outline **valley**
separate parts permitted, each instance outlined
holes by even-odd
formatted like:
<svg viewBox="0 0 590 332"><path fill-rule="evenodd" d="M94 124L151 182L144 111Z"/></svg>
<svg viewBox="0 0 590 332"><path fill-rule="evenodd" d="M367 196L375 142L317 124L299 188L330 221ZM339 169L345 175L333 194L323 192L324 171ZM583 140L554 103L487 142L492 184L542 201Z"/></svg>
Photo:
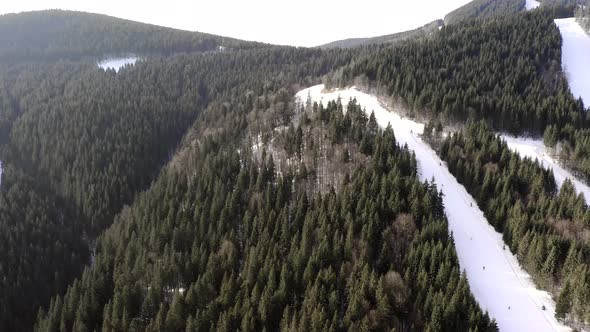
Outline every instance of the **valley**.
<svg viewBox="0 0 590 332"><path fill-rule="evenodd" d="M181 30L86 12L52 10L0 15L0 161L0 322L0 330L17 332L104 331L192 332L197 331L329 331L478 332L513 331L586 331L590 326L590 105L590 37L583 32L590 13L581 0L474 0L415 30L369 38L344 39L313 48L274 45L200 32ZM319 35L331 22L313 18Z"/></svg>

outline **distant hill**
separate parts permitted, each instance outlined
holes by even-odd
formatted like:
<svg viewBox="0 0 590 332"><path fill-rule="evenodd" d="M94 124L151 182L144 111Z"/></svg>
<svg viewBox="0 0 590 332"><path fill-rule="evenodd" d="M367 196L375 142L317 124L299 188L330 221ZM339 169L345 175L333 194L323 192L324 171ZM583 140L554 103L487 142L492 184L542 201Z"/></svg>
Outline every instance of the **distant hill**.
<svg viewBox="0 0 590 332"><path fill-rule="evenodd" d="M162 53L166 54L178 52L204 51L215 50L218 46L235 47L245 47L258 44L202 33L185 31L136 22L103 15L80 12L56 10L40 11L0 15L0 61L4 61L77 59L85 57L99 57L124 53Z"/></svg>
<svg viewBox="0 0 590 332"><path fill-rule="evenodd" d="M451 12L445 16L444 21L445 24L451 24L468 19L477 18L486 18L496 16L500 16L512 14L525 10L525 4L526 0L475 0Z"/></svg>
<svg viewBox="0 0 590 332"><path fill-rule="evenodd" d="M353 38L335 41L320 46L318 47L326 49L331 48L349 48L363 45L374 44L392 43L412 38L416 38L426 36L442 27L445 23L441 20L436 20L421 27L413 30L381 36L365 38Z"/></svg>

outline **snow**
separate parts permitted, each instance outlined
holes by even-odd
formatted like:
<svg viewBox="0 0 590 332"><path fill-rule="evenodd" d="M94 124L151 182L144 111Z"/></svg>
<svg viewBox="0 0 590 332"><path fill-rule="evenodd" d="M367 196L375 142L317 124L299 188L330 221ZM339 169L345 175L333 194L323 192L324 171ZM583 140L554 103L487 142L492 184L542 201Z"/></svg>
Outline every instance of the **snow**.
<svg viewBox="0 0 590 332"><path fill-rule="evenodd" d="M355 87L331 92L324 91L324 85L318 85L298 92L297 97L301 102L305 102L309 93L313 101L326 103L341 96L344 106L351 97L355 97L360 105L369 113L373 110L380 126L384 127L391 124L398 142L407 144L409 148L415 152L419 165L420 176L422 180L429 180L433 178L445 194L444 199L445 210L448 218L450 231L453 236L461 268L466 271L471 290L483 310L487 310L492 318L496 320L501 331L572 331L567 327L561 324L554 318L555 304L547 292L537 290L530 277L519 265L515 257L508 248L504 249L504 244L501 234L495 231L489 224L474 200L449 172L446 166L429 146L418 137L423 130L423 125L388 111L384 105L375 97L357 90ZM541 309L544 304L546 310Z"/></svg>
<svg viewBox="0 0 590 332"><path fill-rule="evenodd" d="M555 22L559 29L563 40L562 47L562 67L567 77L571 91L576 98L581 97L586 107L590 106L590 36L586 34L582 27L576 22L575 18L568 18L564 19L556 19Z"/></svg>
<svg viewBox="0 0 590 332"><path fill-rule="evenodd" d="M128 56L130 57L112 58L106 59L99 62L98 63L97 65L101 68L105 70L110 69L108 68L113 69L117 72L126 65L128 64L132 65L135 64L138 59L137 57L133 56Z"/></svg>
<svg viewBox="0 0 590 332"><path fill-rule="evenodd" d="M534 160L536 159L547 169L552 169L558 187L562 186L563 182L567 179L571 180L577 192L584 195L586 202L590 202L590 187L579 180L568 171L561 166L558 161L551 157L546 148L542 140L529 138L515 137L503 134L501 136L507 143L510 149L520 154L521 157L529 157Z"/></svg>
<svg viewBox="0 0 590 332"><path fill-rule="evenodd" d="M526 0L525 5L525 9L528 10L532 10L538 8L540 6L540 2L535 0Z"/></svg>

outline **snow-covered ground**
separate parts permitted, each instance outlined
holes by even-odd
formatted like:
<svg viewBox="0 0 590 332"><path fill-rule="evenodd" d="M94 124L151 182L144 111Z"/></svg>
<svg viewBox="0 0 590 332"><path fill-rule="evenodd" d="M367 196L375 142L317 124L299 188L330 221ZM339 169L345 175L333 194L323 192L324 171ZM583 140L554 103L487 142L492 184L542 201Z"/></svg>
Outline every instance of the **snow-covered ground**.
<svg viewBox="0 0 590 332"><path fill-rule="evenodd" d="M437 184L445 193L444 202L450 230L453 234L461 268L466 271L471 290L481 307L489 312L490 316L496 320L501 331L570 331L569 328L559 323L554 317L555 304L547 292L537 290L530 277L519 265L514 255L504 245L501 235L490 226L474 200L449 172L445 165L431 148L417 136L423 131L423 125L388 111L384 105L375 97L353 88L326 92L323 85L317 85L296 93L303 103L309 94L313 101L321 101L325 104L329 101L341 97L344 105L350 98L355 97L360 105L369 113L373 110L380 126L384 127L391 124L398 142L402 144L407 143L409 148L414 151L419 162L420 179L426 180L435 179ZM541 309L544 304L546 310Z"/></svg>
<svg viewBox="0 0 590 332"><path fill-rule="evenodd" d="M117 72L123 67L128 64L132 64L131 65L135 64L138 59L138 58L134 56L130 56L128 57L114 58L106 59L97 63L98 66L103 69L106 70L110 68L115 70Z"/></svg>
<svg viewBox="0 0 590 332"><path fill-rule="evenodd" d="M564 19L556 19L555 21L560 31L563 40L562 47L562 67L567 77L571 91L576 98L581 97L586 107L590 106L590 36L584 32L583 28L576 22L575 18L568 18Z"/></svg>
<svg viewBox="0 0 590 332"><path fill-rule="evenodd" d="M539 1L531 0L526 0L525 5L525 9L528 10L532 10L538 8L540 6L540 2Z"/></svg>
<svg viewBox="0 0 590 332"><path fill-rule="evenodd" d="M536 159L547 169L552 169L558 187L561 187L564 181L569 178L575 186L577 192L583 194L587 202L590 202L590 187L573 176L570 172L565 169L553 158L549 154L542 140L529 138L517 137L506 135L500 135L507 143L510 149L518 153L523 157L529 157L532 159Z"/></svg>

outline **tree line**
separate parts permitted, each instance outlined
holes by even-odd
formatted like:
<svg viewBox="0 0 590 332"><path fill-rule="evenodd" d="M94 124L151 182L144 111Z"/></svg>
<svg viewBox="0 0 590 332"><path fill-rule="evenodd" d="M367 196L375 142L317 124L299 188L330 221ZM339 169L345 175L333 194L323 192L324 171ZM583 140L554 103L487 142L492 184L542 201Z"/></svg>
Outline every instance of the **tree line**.
<svg viewBox="0 0 590 332"><path fill-rule="evenodd" d="M451 135L442 141L439 151L441 158L447 163L449 170L474 198L492 226L503 234L503 238L508 247L517 257L522 267L529 272L537 284L551 293L557 301L556 317L578 327L584 327L590 313L590 221L590 211L582 194L577 194L572 182L567 180L558 188L551 170L546 170L538 161L520 157L517 153L511 152L505 142L493 133L484 122L473 122L466 125L463 131Z"/></svg>
<svg viewBox="0 0 590 332"><path fill-rule="evenodd" d="M463 123L468 120L486 119L495 130L540 137L549 130L559 148L559 157L562 163L586 180L590 180L590 142L587 129L590 125L590 116L582 100L573 97L561 67L561 36L553 20L560 17L569 17L573 15L573 8L562 6L494 18L466 20L461 23L447 26L432 38L423 40L410 41L391 47L380 46L366 52L355 62L332 75L331 82L336 85L357 84L394 98L407 106L413 116L418 116L448 124Z"/></svg>
<svg viewBox="0 0 590 332"><path fill-rule="evenodd" d="M96 237L112 224L113 218L158 176L160 168L172 159L183 137L192 130L203 109L211 105L220 105L226 97L253 89L257 93L278 85L305 84L350 60L350 53L279 47L261 47L255 49L218 53L179 54L165 58L146 60L116 73L112 70L104 71L86 62L63 62L3 64L0 69L0 121L1 159L6 170L0 192L0 199L9 203L0 206L0 232L6 240L0 256L0 267L4 273L0 283L1 329L11 331L30 330L39 306L47 306L51 296L63 293L68 285L81 273L84 265L92 263ZM225 119L221 113L204 116L200 119L211 130ZM245 115L241 113L235 120L245 120ZM39 207L28 212L28 207Z"/></svg>
<svg viewBox="0 0 590 332"><path fill-rule="evenodd" d="M325 331L366 330L493 331L496 325L477 305L460 270L452 240L449 236L442 198L434 183L419 182L415 155L397 144L391 127L381 131L353 100L345 116L341 102L310 106L315 112L299 115L307 118L289 134L278 132L268 139L277 142L255 159L249 138L237 135L231 120L213 134L204 127L195 128L196 143L187 146L175 164L165 169L152 187L118 215L114 225L99 238L95 265L85 269L82 278L72 284L64 296L54 297L47 311L40 312L35 328L40 331L75 330L222 331L239 330ZM344 141L347 137L357 137L348 146L355 152L348 161L354 165L338 191L304 191L297 184L306 177L302 163L322 145L310 142L323 137L328 147ZM267 113L282 112L281 91L268 89L257 96L238 94L204 112L214 114L227 113L229 120L257 112L261 106ZM307 133L323 127L321 135L312 134L311 140L297 140L300 125ZM291 155L297 163L280 166L274 156ZM254 117L246 116L248 124L258 123Z"/></svg>
<svg viewBox="0 0 590 332"><path fill-rule="evenodd" d="M35 62L52 62L62 60L94 59L128 54L149 55L168 55L181 52L204 52L218 50L219 46L230 48L249 48L263 45L262 44L202 33L179 30L131 21L98 14L59 10L45 10L12 14L0 15L0 42L3 46L0 52L0 60L4 63Z"/></svg>

